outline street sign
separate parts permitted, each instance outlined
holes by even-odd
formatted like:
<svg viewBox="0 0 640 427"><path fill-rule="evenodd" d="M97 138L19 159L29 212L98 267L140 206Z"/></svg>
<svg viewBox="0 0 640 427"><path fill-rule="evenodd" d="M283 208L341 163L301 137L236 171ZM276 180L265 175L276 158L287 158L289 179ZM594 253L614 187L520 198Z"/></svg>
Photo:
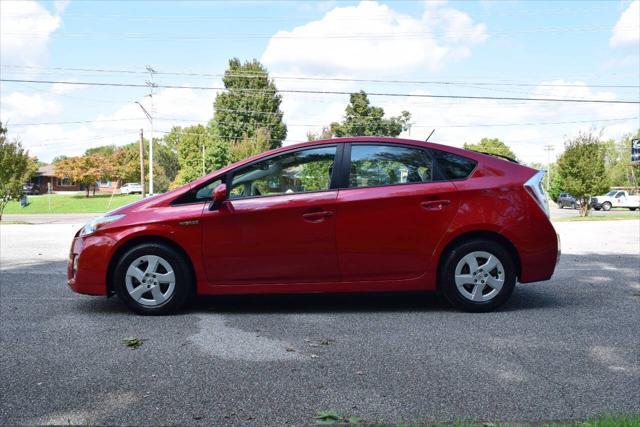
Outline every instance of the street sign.
<svg viewBox="0 0 640 427"><path fill-rule="evenodd" d="M631 144L631 162L634 163L640 163L640 139L632 139Z"/></svg>

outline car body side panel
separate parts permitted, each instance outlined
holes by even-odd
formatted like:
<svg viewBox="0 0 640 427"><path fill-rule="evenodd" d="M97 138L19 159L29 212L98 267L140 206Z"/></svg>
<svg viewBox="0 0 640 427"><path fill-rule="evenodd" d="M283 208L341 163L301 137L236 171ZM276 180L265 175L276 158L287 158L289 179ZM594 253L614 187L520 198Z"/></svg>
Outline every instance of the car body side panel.
<svg viewBox="0 0 640 427"><path fill-rule="evenodd" d="M371 280L397 280L414 278L424 275L427 270L433 267L434 261L430 256L457 212L459 197L452 182L428 182L430 183L409 184L346 189L340 190L338 198L337 220L337 243L341 274L344 281Z"/></svg>

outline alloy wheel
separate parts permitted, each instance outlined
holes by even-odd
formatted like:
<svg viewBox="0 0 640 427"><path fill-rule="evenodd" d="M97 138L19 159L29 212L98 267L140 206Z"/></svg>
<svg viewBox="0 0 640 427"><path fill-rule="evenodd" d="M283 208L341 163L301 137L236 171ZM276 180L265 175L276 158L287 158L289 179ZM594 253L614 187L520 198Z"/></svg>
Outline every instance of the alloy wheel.
<svg viewBox="0 0 640 427"><path fill-rule="evenodd" d="M145 306L158 306L170 299L175 290L175 273L170 263L160 256L154 255L144 255L134 260L129 266L126 272L125 279L126 290L134 301Z"/></svg>
<svg viewBox="0 0 640 427"><path fill-rule="evenodd" d="M474 302L485 302L491 300L499 294L505 282L505 271L503 266L499 259L494 255L488 252L482 251L474 251L464 256L457 264L455 270L455 283L459 292L464 298Z"/></svg>

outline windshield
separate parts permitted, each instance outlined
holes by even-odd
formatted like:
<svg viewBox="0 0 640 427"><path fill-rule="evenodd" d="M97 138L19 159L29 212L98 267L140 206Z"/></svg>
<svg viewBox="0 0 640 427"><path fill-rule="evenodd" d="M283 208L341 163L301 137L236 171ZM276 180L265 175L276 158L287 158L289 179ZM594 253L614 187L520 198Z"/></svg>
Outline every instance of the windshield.
<svg viewBox="0 0 640 427"><path fill-rule="evenodd" d="M605 195L608 196L614 196L616 192L615 190L609 192Z"/></svg>

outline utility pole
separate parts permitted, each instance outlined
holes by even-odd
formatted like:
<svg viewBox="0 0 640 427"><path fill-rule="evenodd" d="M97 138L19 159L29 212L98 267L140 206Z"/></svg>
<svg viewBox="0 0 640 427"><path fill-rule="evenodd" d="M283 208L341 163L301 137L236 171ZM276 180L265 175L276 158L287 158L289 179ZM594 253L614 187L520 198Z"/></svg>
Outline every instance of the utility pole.
<svg viewBox="0 0 640 427"><path fill-rule="evenodd" d="M151 100L151 113L148 115L150 120L151 132L149 144L149 193L151 196L154 192L153 157L153 140L154 136L153 125L153 117L154 111L153 100L154 90L157 85L153 82L153 77L156 72L151 66L147 65L146 69L149 73L149 80L146 81L146 85L150 88L149 96Z"/></svg>
<svg viewBox="0 0 640 427"><path fill-rule="evenodd" d="M202 176L206 175L205 174L205 149L204 140L202 143Z"/></svg>
<svg viewBox="0 0 640 427"><path fill-rule="evenodd" d="M549 191L550 181L551 177L550 164L550 160L551 152L555 149L553 145L545 145L543 150L547 152L547 181L546 186L547 194Z"/></svg>
<svg viewBox="0 0 640 427"><path fill-rule="evenodd" d="M143 129L140 129L140 142L139 146L140 154L140 178L142 193L142 198L146 197L145 196L145 190L144 167L144 144Z"/></svg>
<svg viewBox="0 0 640 427"><path fill-rule="evenodd" d="M143 161L144 157L143 152L143 131L141 128L141 140L140 144L141 144L140 150L141 172L142 181L141 183L143 186L143 197L144 195L144 165ZM153 173L151 162L152 164L152 158L150 155L150 165L149 169L150 177L150 186L148 194L150 195L153 194L153 181L152 176L153 178L152 171ZM140 102L136 101L134 102L139 105L142 110L151 124L152 122L152 117ZM152 145L150 142L150 154L152 151Z"/></svg>

